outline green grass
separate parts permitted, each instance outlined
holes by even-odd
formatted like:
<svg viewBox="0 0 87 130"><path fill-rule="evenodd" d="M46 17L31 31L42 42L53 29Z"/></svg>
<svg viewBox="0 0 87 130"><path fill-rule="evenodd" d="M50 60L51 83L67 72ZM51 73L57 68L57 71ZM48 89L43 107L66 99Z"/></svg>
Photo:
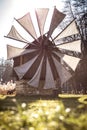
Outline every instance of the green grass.
<svg viewBox="0 0 87 130"><path fill-rule="evenodd" d="M49 96L40 96L42 95L35 96L37 95L31 96L25 96L21 95L13 96L0 96L0 130L87 130L87 105L86 103L87 99L87 95L81 95L61 94L57 96L59 97Z"/></svg>
<svg viewBox="0 0 87 130"><path fill-rule="evenodd" d="M55 102L58 101L62 101L65 107L68 108L66 107L74 108L80 104L85 102L82 101L84 98L87 99L87 95L81 95L67 94L59 94L59 96L57 97L49 96L45 95L47 96L44 95L44 96L37 95L39 96L36 95L32 96L28 96L20 95L14 96L10 95L12 96L6 96L8 97L0 95L0 99L4 99L5 100L0 100L0 104L2 104L1 107L1 108L5 108L3 109L8 108L12 108L10 107L14 106L14 102L12 100L15 98L18 103L20 104L25 102L26 104L30 104L31 102L35 102L34 103L38 101L38 100L42 100L43 102L47 100L50 101L54 100Z"/></svg>

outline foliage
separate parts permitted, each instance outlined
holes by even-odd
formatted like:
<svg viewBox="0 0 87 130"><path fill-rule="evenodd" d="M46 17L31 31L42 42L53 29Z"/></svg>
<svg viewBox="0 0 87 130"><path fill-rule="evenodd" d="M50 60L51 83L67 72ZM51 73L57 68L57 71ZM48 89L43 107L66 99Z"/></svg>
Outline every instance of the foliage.
<svg viewBox="0 0 87 130"><path fill-rule="evenodd" d="M23 103L19 104L16 100L17 99L13 99L13 102L16 104L17 108L12 108L8 110L2 111L0 113L0 130L87 130L87 111L86 113L87 108L87 104L82 104L78 106L74 109L70 108L64 106L63 102L58 100L36 100L35 102L27 103ZM86 100L87 99L87 95L84 99ZM80 100L81 101L82 97Z"/></svg>
<svg viewBox="0 0 87 130"><path fill-rule="evenodd" d="M5 71L8 66L11 67L13 66L13 60L6 60L2 57L1 59L0 57L0 81L2 77L3 79L3 76L5 72Z"/></svg>

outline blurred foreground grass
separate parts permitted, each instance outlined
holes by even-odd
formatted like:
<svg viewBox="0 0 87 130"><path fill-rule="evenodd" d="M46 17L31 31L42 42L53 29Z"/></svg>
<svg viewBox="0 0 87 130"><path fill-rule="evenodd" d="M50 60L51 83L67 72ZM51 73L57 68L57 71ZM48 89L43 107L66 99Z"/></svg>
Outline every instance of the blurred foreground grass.
<svg viewBox="0 0 87 130"><path fill-rule="evenodd" d="M87 95L71 95L64 94L66 95L59 95L58 97L44 96L21 96L23 95L11 97L0 96L1 99L2 97L2 100L0 100L0 130L87 130Z"/></svg>

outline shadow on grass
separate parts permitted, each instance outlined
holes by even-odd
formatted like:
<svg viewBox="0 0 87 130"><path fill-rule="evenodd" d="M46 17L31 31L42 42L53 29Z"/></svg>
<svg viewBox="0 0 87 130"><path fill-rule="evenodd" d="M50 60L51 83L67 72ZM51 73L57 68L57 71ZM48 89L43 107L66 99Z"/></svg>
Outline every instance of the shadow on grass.
<svg viewBox="0 0 87 130"><path fill-rule="evenodd" d="M57 96L51 95L36 95L26 96L22 95L10 96L5 97L3 100L0 100L0 110L13 109L13 107L16 107L16 104L12 101L15 99L16 100L18 104L20 104L24 103L29 104L33 102L36 102L38 100L43 100L43 102L46 100L52 101L50 100L58 101L62 101L65 107L67 108L67 107L71 108L75 108L80 104L82 103L77 100L81 97L83 97L83 95L67 95L69 94L65 95L62 94Z"/></svg>

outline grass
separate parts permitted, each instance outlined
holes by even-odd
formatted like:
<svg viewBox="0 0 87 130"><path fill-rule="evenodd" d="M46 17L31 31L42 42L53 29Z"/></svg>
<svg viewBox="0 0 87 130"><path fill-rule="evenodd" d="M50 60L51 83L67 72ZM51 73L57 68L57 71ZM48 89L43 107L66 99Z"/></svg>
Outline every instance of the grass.
<svg viewBox="0 0 87 130"><path fill-rule="evenodd" d="M39 96L41 95L35 96L25 96L21 95L11 96L4 96L0 95L1 100L0 101L0 130L23 130L71 130L87 130L87 105L86 103L87 99L87 95L83 95L61 94L57 96L59 97L49 96Z"/></svg>
<svg viewBox="0 0 87 130"><path fill-rule="evenodd" d="M0 99L4 99L5 100L0 100L1 108L5 108L3 109L8 108L12 108L10 107L15 106L13 101L11 101L15 98L18 103L20 104L24 103L29 104L33 102L35 103L36 102L40 100L42 100L44 103L46 100L50 102L51 101L56 101L54 102L58 101L62 101L65 107L67 108L68 107L72 108L76 108L76 106L80 105L78 104L86 103L86 101L83 101L87 99L87 95L82 95L68 94L59 94L59 96L57 97L49 96L45 95L47 96L42 96L38 95L37 97L37 95L31 96L26 96L22 95L12 96L13 95L4 96L0 95Z"/></svg>

